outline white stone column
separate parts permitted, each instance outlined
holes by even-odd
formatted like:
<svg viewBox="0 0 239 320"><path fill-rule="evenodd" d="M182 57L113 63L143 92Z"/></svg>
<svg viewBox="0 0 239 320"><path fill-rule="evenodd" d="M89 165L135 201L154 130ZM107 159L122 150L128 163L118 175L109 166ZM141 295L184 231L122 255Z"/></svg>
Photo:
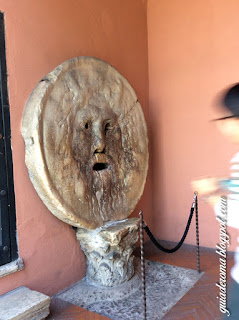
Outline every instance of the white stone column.
<svg viewBox="0 0 239 320"><path fill-rule="evenodd" d="M93 284L103 286L114 286L119 285L130 279L134 274L134 270L133 261L134 257L132 254L134 246L138 239L139 220L136 218L132 218L119 221L110 222L99 228L93 230L80 228L77 229L77 238L79 241L82 249L86 256L87 269L86 274L86 280Z"/></svg>

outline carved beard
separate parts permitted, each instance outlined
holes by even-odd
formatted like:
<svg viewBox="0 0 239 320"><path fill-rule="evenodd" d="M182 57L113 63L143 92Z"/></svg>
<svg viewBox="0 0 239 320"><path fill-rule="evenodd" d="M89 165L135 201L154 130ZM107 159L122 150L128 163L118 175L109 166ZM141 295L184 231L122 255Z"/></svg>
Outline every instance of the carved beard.
<svg viewBox="0 0 239 320"><path fill-rule="evenodd" d="M84 200L87 201L88 205L89 214L96 219L99 217L105 222L111 220L112 216L116 208L120 206L124 200L124 174L121 168L120 162L115 165L115 161L109 156L107 158L107 168L99 170L94 170L94 165L91 164L95 161L90 161L86 166L82 166L81 162L78 162L79 173L78 177L84 184Z"/></svg>

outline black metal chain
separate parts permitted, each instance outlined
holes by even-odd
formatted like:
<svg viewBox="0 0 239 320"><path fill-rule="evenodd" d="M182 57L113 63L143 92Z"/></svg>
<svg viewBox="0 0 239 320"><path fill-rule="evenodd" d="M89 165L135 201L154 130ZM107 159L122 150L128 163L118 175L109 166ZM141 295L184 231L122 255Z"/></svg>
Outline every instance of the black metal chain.
<svg viewBox="0 0 239 320"><path fill-rule="evenodd" d="M145 270L144 249L144 245L143 228L146 231L150 239L156 247L163 251L167 253L172 253L176 251L180 248L184 241L187 235L190 226L194 211L194 207L196 210L196 232L197 254L197 269L200 274L200 265L199 242L199 235L198 212L198 205L197 192L194 192L194 198L193 203L191 207L190 213L186 228L182 237L180 241L174 248L170 249L165 248L161 245L159 243L154 237L148 227L143 218L143 213L141 210L139 214L140 218L140 242L141 264L141 275L142 283L143 305L143 320L147 320L146 311L146 291Z"/></svg>
<svg viewBox="0 0 239 320"><path fill-rule="evenodd" d="M195 206L196 203L196 209L197 207L197 193L195 192L194 200L191 208L189 218L187 223L186 228L182 237L178 244L173 248L171 249L166 248L161 245L155 238L146 224L144 227L144 228L150 239L155 246L162 251L168 253L173 253L177 251L182 245L188 233L193 215ZM199 245L199 241L198 239L198 243Z"/></svg>

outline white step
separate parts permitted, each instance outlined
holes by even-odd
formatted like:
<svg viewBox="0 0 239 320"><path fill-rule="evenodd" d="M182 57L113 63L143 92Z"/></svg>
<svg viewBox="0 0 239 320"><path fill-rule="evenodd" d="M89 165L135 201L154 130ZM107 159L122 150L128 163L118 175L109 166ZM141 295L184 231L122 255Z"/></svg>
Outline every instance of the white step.
<svg viewBox="0 0 239 320"><path fill-rule="evenodd" d="M29 288L22 286L1 296L0 299L0 320L40 320L44 319L49 315L50 301L50 297L39 292L31 290Z"/></svg>

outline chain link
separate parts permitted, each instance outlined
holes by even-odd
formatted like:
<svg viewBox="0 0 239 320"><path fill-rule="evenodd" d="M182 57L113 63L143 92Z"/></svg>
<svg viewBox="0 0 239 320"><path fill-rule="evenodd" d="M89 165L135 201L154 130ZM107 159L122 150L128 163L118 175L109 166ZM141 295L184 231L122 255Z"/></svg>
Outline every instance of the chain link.
<svg viewBox="0 0 239 320"><path fill-rule="evenodd" d="M140 244L141 262L141 273L142 285L143 303L143 320L145 320L147 319L146 312L146 295L145 278L145 268L144 251L144 243L143 226L144 223L143 218L143 213L141 210L139 214L140 218Z"/></svg>
<svg viewBox="0 0 239 320"><path fill-rule="evenodd" d="M196 197L195 210L196 226L196 236L197 252L197 270L199 274L200 272L200 255L199 238L199 230L198 213L198 201L197 192L195 192Z"/></svg>

